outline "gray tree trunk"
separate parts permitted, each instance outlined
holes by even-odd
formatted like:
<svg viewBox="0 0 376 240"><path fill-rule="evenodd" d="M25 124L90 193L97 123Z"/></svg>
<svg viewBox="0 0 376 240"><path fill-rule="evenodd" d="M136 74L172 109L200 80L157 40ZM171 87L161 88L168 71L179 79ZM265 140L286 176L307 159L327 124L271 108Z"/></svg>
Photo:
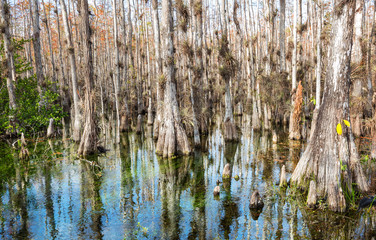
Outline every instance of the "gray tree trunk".
<svg viewBox="0 0 376 240"><path fill-rule="evenodd" d="M279 38L280 52L280 70L281 72L286 70L286 65L285 46L285 0L280 0L280 27L279 31L280 31L279 35L280 39Z"/></svg>
<svg viewBox="0 0 376 240"><path fill-rule="evenodd" d="M5 75L7 76L7 86L9 98L9 106L10 110L16 110L17 108L16 99L14 91L14 85L16 82L16 70L14 60L13 48L11 40L11 37L9 29L10 17L10 5L4 0L0 0L0 31L3 36L4 46L4 50L6 58L7 64L7 71ZM14 120L10 119L12 121Z"/></svg>
<svg viewBox="0 0 376 240"><path fill-rule="evenodd" d="M176 94L175 66L174 61L173 21L172 14L172 0L162 0L162 22L163 44L164 75L165 79L164 100L164 107L163 118L159 127L159 133L156 152L164 157L171 157L177 154L182 155L186 155L191 153L191 149L184 128L182 127Z"/></svg>
<svg viewBox="0 0 376 240"><path fill-rule="evenodd" d="M80 136L81 126L80 119L79 100L78 96L77 77L75 51L72 40L70 26L69 28L68 16L66 6L64 0L60 0L60 4L61 6L63 23L67 42L68 54L70 65L71 74L72 88L73 103L74 107L73 132L73 137L72 135L73 140L77 142L80 141Z"/></svg>
<svg viewBox="0 0 376 240"><path fill-rule="evenodd" d="M120 123L119 96L120 80L120 76L119 55L119 49L118 42L119 44L118 34L118 30L117 15L116 11L117 9L117 5L116 0L112 0L113 19L114 39L114 61L115 65L114 78L114 89L115 97L116 117L116 121L117 125L116 132L116 143L120 143Z"/></svg>
<svg viewBox="0 0 376 240"><path fill-rule="evenodd" d="M88 0L79 0L80 18L80 27L82 36L82 40L81 45L83 53L83 58L82 75L84 79L85 85L85 97L84 128L80 144L78 150L78 155L86 156L96 152L97 150L97 133L96 129L97 127L95 115L94 100L95 102L94 83L93 65L92 54L92 48L91 35L92 31L90 27L89 17Z"/></svg>
<svg viewBox="0 0 376 240"><path fill-rule="evenodd" d="M351 194L353 190L353 183L356 183L357 189L361 191L368 191L368 186L360 165L358 152L357 151L351 129L345 125L343 120L349 121L350 117L349 110L350 62L351 56L352 36L355 6L355 1L348 1L344 2L336 0L334 2L336 7L333 12L332 31L332 36L329 49L327 74L326 75L326 85L324 91L322 104L319 109L316 126L308 144L300 160L291 177L291 182L303 187L307 187L310 180L314 179L316 181L317 193L320 198L327 196L327 198L330 210L343 212L346 208L345 192ZM338 126L341 126L342 131L338 131Z"/></svg>
<svg viewBox="0 0 376 240"><path fill-rule="evenodd" d="M31 9L30 13L33 25L33 43L35 62L36 68L35 66L38 85L37 87L40 98L40 103L44 105L43 98L43 94L45 87L45 82L43 70L42 59L41 51L40 34L39 13L39 1L37 0L31 0L30 3Z"/></svg>
<svg viewBox="0 0 376 240"><path fill-rule="evenodd" d="M159 130L159 125L162 119L161 118L162 111L163 107L162 102L163 104L163 93L161 88L160 81L161 78L163 73L162 66L161 50L160 37L159 14L158 11L158 0L152 0L152 7L153 21L154 39L155 49L154 47L155 52L156 78L157 92L156 96L157 100L156 115L154 123L153 132L154 133L153 137L156 139L158 138Z"/></svg>

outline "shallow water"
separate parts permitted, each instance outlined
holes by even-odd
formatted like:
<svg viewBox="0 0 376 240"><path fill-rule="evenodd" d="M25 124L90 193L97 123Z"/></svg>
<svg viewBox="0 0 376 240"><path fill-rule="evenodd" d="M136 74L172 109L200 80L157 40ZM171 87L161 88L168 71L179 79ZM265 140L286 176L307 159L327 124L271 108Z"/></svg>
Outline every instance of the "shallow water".
<svg viewBox="0 0 376 240"><path fill-rule="evenodd" d="M215 126L203 144L207 151L203 152L196 152L190 157L167 160L158 158L155 154L155 145L147 128L142 136L133 133L121 135L121 144L115 145L110 137L103 144L112 151L88 161L75 157L75 146L65 140L30 142L31 159L27 162L18 160L17 151L5 143L0 143L0 239L7 239L196 239L367 239L375 233L375 215L373 211L349 212L343 215L320 210L312 211L307 209L302 198L278 187L280 169L284 163L289 177L297 162L304 146L297 142L288 142L281 130L278 144L273 144L268 134L253 132L246 123L240 124L242 135L239 144L225 144L219 128ZM232 164L232 178L229 182L220 184L221 190L219 198L215 198L212 193L226 163ZM264 198L265 205L260 215L249 210L250 196L256 188ZM240 180L235 180L234 175L239 175Z"/></svg>

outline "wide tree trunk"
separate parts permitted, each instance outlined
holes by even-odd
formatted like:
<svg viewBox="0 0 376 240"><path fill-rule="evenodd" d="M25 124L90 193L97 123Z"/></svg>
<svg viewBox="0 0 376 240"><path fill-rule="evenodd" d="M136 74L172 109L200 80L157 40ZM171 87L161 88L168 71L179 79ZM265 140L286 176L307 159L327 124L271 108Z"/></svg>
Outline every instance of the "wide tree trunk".
<svg viewBox="0 0 376 240"><path fill-rule="evenodd" d="M177 154L180 155L186 155L191 153L190 145L186 134L181 122L176 93L175 67L174 60L173 22L172 15L172 0L162 0L162 15L163 51L165 85L164 94L164 107L163 118L160 124L156 152L164 157L171 157Z"/></svg>
<svg viewBox="0 0 376 240"><path fill-rule="evenodd" d="M314 180L316 182L318 198L327 197L329 208L334 211L344 211L346 208L346 201L345 196L348 192L351 196L355 182L357 190L364 191L368 191L368 186L359 162L359 156L354 141L351 129L344 120L349 121L349 97L350 75L350 65L353 25L355 9L355 1L346 1L334 0L335 5L333 13L332 36L329 50L328 63L328 68L326 72L326 84L323 95L323 100L318 113L316 125L307 147L292 175L291 182L303 187L307 188L310 180Z"/></svg>
<svg viewBox="0 0 376 240"><path fill-rule="evenodd" d="M78 155L86 156L96 152L97 148L97 133L96 129L97 127L95 115L94 100L95 102L94 83L93 67L92 52L92 46L91 37L92 31L90 26L89 17L88 0L79 0L80 18L80 26L81 30L82 38L81 46L83 54L83 58L82 75L84 79L85 85L85 98L84 125L84 129L78 151Z"/></svg>

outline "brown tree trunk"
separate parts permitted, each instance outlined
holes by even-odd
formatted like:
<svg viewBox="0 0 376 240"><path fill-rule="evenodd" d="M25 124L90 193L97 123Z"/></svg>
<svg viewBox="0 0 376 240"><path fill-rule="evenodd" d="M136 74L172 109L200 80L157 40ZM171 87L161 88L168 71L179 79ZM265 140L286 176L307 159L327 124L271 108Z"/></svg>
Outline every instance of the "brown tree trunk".
<svg viewBox="0 0 376 240"><path fill-rule="evenodd" d="M173 29L172 8L172 0L162 0L162 15L163 51L165 85L164 92L164 107L163 118L159 127L159 134L156 151L160 155L164 157L171 157L177 154L182 155L186 155L191 153L191 149L184 128L182 127L176 94L176 84L175 75L174 54Z"/></svg>
<svg viewBox="0 0 376 240"><path fill-rule="evenodd" d="M294 104L293 103L294 108L292 112L292 117L290 121L295 121L292 123L290 122L290 126L293 126L293 129L290 129L289 136L290 139L294 139L297 140L301 139L301 119L303 103L303 88L300 80L296 92L293 96Z"/></svg>
<svg viewBox="0 0 376 240"><path fill-rule="evenodd" d="M84 79L85 85L85 98L84 125L84 129L78 151L78 155L82 155L84 156L89 155L97 151L97 133L96 128L97 128L94 104L95 99L94 86L93 64L92 57L92 46L91 37L92 31L90 26L89 17L88 0L79 0L80 24L82 39L81 46L83 54L83 58L82 75Z"/></svg>
<svg viewBox="0 0 376 240"><path fill-rule="evenodd" d="M368 191L368 186L359 162L359 157L351 130L352 129L344 124L344 120L349 121L349 97L350 75L350 64L353 26L355 5L355 1L344 1L336 0L333 13L332 32L332 36L329 50L328 63L328 67L326 77L326 85L324 91L322 104L319 109L316 126L306 149L292 175L291 182L303 187L307 187L310 180L316 180L317 193L320 198L327 196L330 210L343 212L346 208L345 193L354 191L352 183L356 183L357 190L364 191ZM338 130L341 125L341 131Z"/></svg>

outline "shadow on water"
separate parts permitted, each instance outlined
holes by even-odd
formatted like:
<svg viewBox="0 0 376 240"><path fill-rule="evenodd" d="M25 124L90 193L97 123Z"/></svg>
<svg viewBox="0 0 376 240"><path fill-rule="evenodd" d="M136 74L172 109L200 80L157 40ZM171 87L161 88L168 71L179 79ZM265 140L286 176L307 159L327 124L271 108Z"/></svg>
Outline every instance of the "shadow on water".
<svg viewBox="0 0 376 240"><path fill-rule="evenodd" d="M225 143L219 128L214 127L208 136L202 138L202 143L208 151L196 151L189 157L170 159L160 159L155 154L155 143L152 138L151 128L145 125L144 134L138 135L131 133L121 135L120 143L116 145L108 132L102 145L112 150L105 155L97 156L86 160L75 157L76 147L65 140L55 140L34 142L29 140L30 161L18 160L18 151L5 143L0 143L0 239L261 239L370 239L376 234L376 221L374 209L338 214L321 210L310 210L305 207L305 199L295 198L289 195L290 189L280 189L276 184L284 164L289 178L298 161L304 147L300 142L288 141L283 133L278 134L279 143L273 143L269 132L254 132L249 126L246 115L237 120L242 134L239 143ZM252 212L249 208L250 195L256 189L261 193L265 204L262 212ZM228 162L231 167L232 178L226 181L222 179L222 170ZM212 193L219 179L221 188L219 197L215 198Z"/></svg>

